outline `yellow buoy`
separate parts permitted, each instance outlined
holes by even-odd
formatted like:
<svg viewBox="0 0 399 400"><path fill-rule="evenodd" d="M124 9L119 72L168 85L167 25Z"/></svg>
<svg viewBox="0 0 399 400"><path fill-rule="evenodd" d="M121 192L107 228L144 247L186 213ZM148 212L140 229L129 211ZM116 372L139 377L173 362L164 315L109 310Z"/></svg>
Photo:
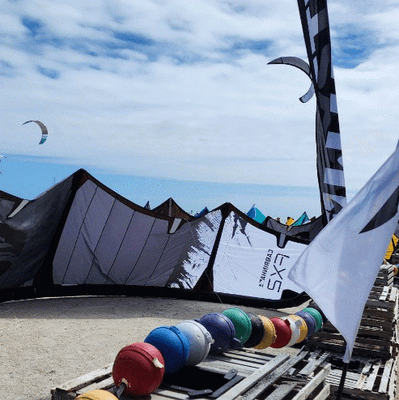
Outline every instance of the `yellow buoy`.
<svg viewBox="0 0 399 400"><path fill-rule="evenodd" d="M259 317L262 321L264 329L264 333L263 337L261 341L258 345L253 348L258 349L264 349L270 346L274 343L277 338L276 331L274 325L271 321L271 320L264 316L260 315L259 316Z"/></svg>
<svg viewBox="0 0 399 400"><path fill-rule="evenodd" d="M118 398L114 395L108 391L104 390L94 390L82 394L75 398L75 400L118 400Z"/></svg>

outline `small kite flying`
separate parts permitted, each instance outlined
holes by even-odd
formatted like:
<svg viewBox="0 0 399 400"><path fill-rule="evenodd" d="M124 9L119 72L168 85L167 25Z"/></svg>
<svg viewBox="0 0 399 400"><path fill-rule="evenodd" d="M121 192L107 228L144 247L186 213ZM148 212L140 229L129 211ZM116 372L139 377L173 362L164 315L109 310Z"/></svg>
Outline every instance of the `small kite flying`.
<svg viewBox="0 0 399 400"><path fill-rule="evenodd" d="M269 62L268 64L284 64L293 66L297 68L298 68L304 72L311 78L310 74L310 70L309 66L306 62L301 59L297 57L280 57L276 59ZM315 92L314 88L313 83L312 83L307 93L299 98L302 103L305 103L311 99Z"/></svg>
<svg viewBox="0 0 399 400"><path fill-rule="evenodd" d="M40 141L39 144L43 144L46 140L48 135L48 131L46 126L40 121L36 120L29 120L25 122L21 125L24 125L31 122L34 122L39 125L40 129L41 127L42 136Z"/></svg>

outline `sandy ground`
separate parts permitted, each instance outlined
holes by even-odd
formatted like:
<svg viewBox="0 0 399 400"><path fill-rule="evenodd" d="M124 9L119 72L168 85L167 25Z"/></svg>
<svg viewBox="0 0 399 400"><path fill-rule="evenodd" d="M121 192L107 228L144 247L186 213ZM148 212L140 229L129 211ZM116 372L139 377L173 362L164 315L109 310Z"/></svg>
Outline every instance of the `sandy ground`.
<svg viewBox="0 0 399 400"><path fill-rule="evenodd" d="M151 330L162 325L173 325L185 319L197 319L209 312L221 312L231 305L174 299L131 297L84 296L71 298L49 298L8 302L0 304L0 400L50 400L52 389L70 380L102 367L113 362L119 350L123 347L132 343L143 341ZM244 310L254 312L268 317L277 316L296 311L296 309L280 311L247 307L239 307Z"/></svg>

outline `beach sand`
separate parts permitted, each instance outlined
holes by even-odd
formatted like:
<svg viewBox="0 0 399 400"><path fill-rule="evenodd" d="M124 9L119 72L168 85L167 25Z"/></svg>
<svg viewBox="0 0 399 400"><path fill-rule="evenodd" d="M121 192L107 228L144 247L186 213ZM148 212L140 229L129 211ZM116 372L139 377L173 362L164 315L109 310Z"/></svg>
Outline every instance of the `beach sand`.
<svg viewBox="0 0 399 400"><path fill-rule="evenodd" d="M48 298L7 302L0 305L0 400L50 400L52 389L70 380L95 370L113 362L119 350L129 344L143 341L153 328L163 325L173 325L185 319L197 319L209 312L220 312L232 306L225 304L176 299L140 297L94 296L81 296L77 297ZM285 315L299 309L274 310L234 306L249 311L269 317ZM267 352L290 352L294 355L298 350L288 348L276 349L268 348Z"/></svg>

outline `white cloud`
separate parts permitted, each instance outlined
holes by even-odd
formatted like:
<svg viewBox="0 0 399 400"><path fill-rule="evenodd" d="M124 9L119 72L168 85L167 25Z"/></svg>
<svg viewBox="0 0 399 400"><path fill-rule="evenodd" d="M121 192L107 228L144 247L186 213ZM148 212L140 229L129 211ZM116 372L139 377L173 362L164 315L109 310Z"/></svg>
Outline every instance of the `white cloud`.
<svg viewBox="0 0 399 400"><path fill-rule="evenodd" d="M292 1L159 1L73 1L65 2L29 0L8 3L0 19L0 75L2 90L0 106L3 111L1 132L2 154L23 154L74 163L78 166L96 166L116 172L189 180L316 186L314 126L315 102L301 104L297 99L309 89L309 79L299 70L286 66L266 65L273 58L286 55L306 57L297 7ZM398 53L396 17L399 12L399 3L392 0L386 8L376 1L331 1L329 6L332 37L339 63L335 72L347 189L359 189L393 151L397 141L398 99L396 76ZM343 32L365 35L373 40L356 53L357 64L349 67L345 63L351 55L347 47L358 43L344 40ZM20 127L28 119L40 119L49 127L49 137L45 145L37 146L40 134L31 126ZM24 17L37 22L37 31L31 36Z"/></svg>

